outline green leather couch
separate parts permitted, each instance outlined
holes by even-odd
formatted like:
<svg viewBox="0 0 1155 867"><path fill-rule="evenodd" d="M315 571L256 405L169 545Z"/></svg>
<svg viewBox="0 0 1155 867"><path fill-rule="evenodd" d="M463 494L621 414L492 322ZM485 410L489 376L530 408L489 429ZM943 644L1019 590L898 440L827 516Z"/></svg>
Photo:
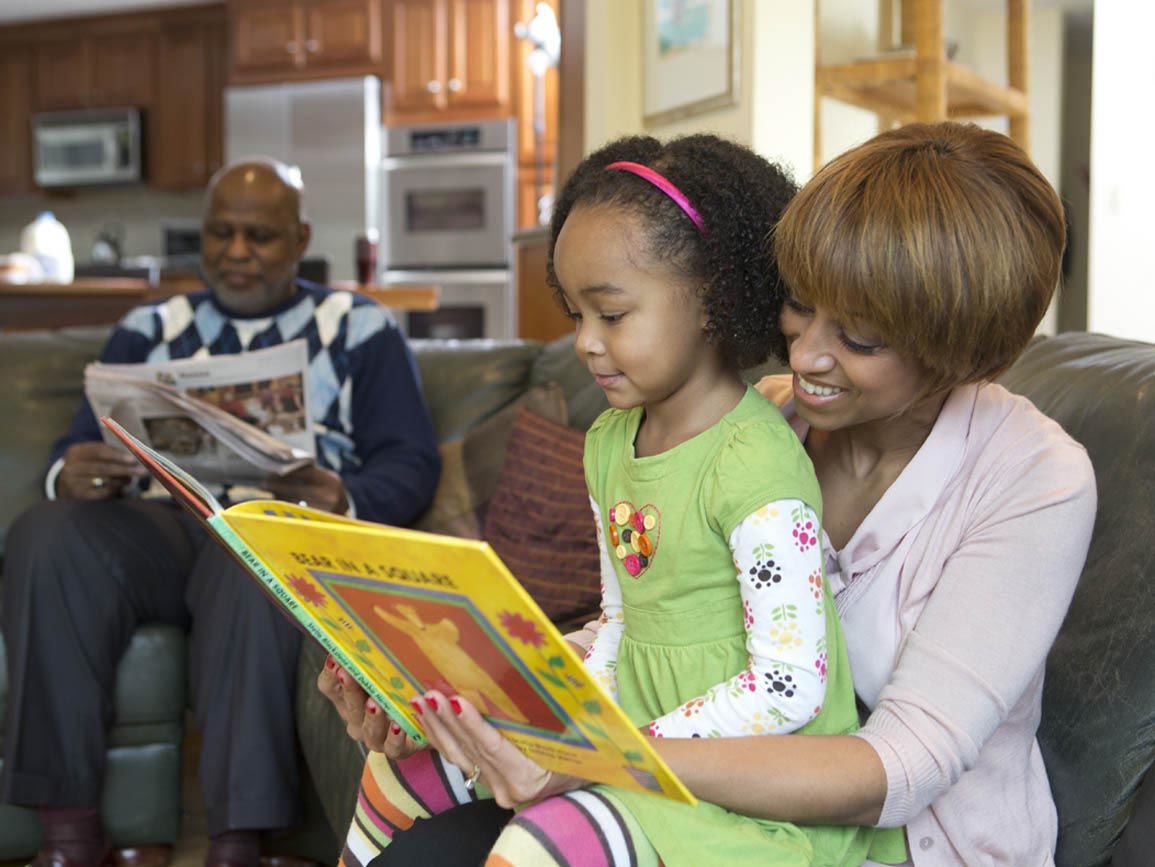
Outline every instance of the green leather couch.
<svg viewBox="0 0 1155 867"><path fill-rule="evenodd" d="M1060 843L1055 862L1064 867L1148 865L1155 846L1155 559L1155 346L1074 333L1036 341L1003 379L1008 388L1028 396L1088 448L1098 476L1100 508L1088 564L1070 614L1049 660L1041 739L1060 814ZM173 840L179 818L177 759L184 698L183 639L145 625L139 631L121 667L105 815L119 844ZM513 341L413 342L436 431L444 442L463 435L538 384L561 384L570 425L583 430L604 407L604 398L575 357L566 339L547 345ZM38 483L50 438L65 427L80 392L80 370L98 351L103 332L64 332L0 335L0 402L10 423L0 426L0 536L15 514L39 496ZM325 657L312 643L306 643L299 668L297 706L299 739L314 788L312 820L303 832L275 842L277 849L335 862L337 837L348 824L363 758L313 683ZM35 823L27 812L0 807L0 860L29 854L35 847ZM6 674L0 669L0 702L6 691Z"/></svg>

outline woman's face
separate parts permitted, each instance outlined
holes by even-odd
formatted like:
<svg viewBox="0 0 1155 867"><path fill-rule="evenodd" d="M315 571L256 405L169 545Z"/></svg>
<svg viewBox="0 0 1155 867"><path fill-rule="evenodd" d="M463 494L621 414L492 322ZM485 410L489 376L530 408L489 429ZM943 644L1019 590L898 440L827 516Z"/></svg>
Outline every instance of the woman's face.
<svg viewBox="0 0 1155 867"><path fill-rule="evenodd" d="M812 308L792 297L784 304L780 319L781 329L787 342L790 368L794 371L793 389L797 414L816 430L833 431L890 420L912 408L922 395L926 374L916 362L902 357L885 344L878 332L865 323L839 321L822 308Z"/></svg>

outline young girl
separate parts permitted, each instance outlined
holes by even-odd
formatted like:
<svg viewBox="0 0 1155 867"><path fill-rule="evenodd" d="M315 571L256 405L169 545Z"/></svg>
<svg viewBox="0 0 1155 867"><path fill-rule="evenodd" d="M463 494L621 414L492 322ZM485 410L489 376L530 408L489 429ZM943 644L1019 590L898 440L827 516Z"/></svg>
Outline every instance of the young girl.
<svg viewBox="0 0 1155 867"><path fill-rule="evenodd" d="M575 348L612 404L586 435L585 469L601 548L604 623L585 661L634 722L655 737L734 737L771 732L842 733L856 728L857 716L842 636L822 574L819 486L803 449L777 409L743 381L739 370L764 362L781 339L777 324L780 302L776 267L765 242L795 188L782 171L741 146L705 134L663 143L644 137L622 139L594 153L579 166L560 195L551 226L550 280L576 328ZM876 832L858 827L808 827L748 818L703 801L694 808L600 784L548 797L517 814L496 842L489 863L519 865L861 864ZM454 764L426 750L392 763L373 753L344 857L345 867L362 865L416 818L471 800L478 769L467 780ZM426 717L436 716L443 695L427 697Z"/></svg>

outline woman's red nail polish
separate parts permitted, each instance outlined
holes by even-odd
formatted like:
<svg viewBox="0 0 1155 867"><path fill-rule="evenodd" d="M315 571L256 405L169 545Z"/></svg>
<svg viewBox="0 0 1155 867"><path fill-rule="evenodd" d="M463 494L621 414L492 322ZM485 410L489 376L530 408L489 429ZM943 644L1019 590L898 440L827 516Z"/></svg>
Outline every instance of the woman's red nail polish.
<svg viewBox="0 0 1155 867"><path fill-rule="evenodd" d="M337 679L342 685L346 685L347 676L344 671L339 669L337 672Z"/></svg>
<svg viewBox="0 0 1155 867"><path fill-rule="evenodd" d="M409 702L419 716L423 714L423 708L420 699L414 699Z"/></svg>
<svg viewBox="0 0 1155 867"><path fill-rule="evenodd" d="M391 724L391 730L392 734L397 735L401 733L401 729L399 725L395 724Z"/></svg>
<svg viewBox="0 0 1155 867"><path fill-rule="evenodd" d="M455 697L451 697L449 700L452 709L456 715L461 715L462 711L462 707L459 700Z"/></svg>
<svg viewBox="0 0 1155 867"><path fill-rule="evenodd" d="M435 698L431 696L427 696L425 700L427 701L430 706L435 712L438 710L438 706L437 702Z"/></svg>
<svg viewBox="0 0 1155 867"><path fill-rule="evenodd" d="M326 660L325 665L326 669L332 670L336 667L336 663L330 655Z"/></svg>
<svg viewBox="0 0 1155 867"><path fill-rule="evenodd" d="M371 714L377 714L379 710L378 706L371 700L367 700L365 707L366 711Z"/></svg>

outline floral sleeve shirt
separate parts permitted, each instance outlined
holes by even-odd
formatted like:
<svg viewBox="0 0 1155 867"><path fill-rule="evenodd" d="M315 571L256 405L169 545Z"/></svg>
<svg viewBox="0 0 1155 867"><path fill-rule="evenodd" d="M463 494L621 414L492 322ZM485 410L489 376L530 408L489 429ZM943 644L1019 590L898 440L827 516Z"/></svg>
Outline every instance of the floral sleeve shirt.
<svg viewBox="0 0 1155 867"><path fill-rule="evenodd" d="M650 723L649 734L659 737L721 737L794 732L818 716L825 698L827 666L825 611L821 545L799 543L800 528L819 526L814 510L798 499L782 499L766 504L741 521L728 538L743 606L748 664L744 671ZM597 637L586 656L586 664L596 679L616 697L615 662L625 626L620 583L606 547L600 507L591 499L597 525L601 564L603 612Z"/></svg>

